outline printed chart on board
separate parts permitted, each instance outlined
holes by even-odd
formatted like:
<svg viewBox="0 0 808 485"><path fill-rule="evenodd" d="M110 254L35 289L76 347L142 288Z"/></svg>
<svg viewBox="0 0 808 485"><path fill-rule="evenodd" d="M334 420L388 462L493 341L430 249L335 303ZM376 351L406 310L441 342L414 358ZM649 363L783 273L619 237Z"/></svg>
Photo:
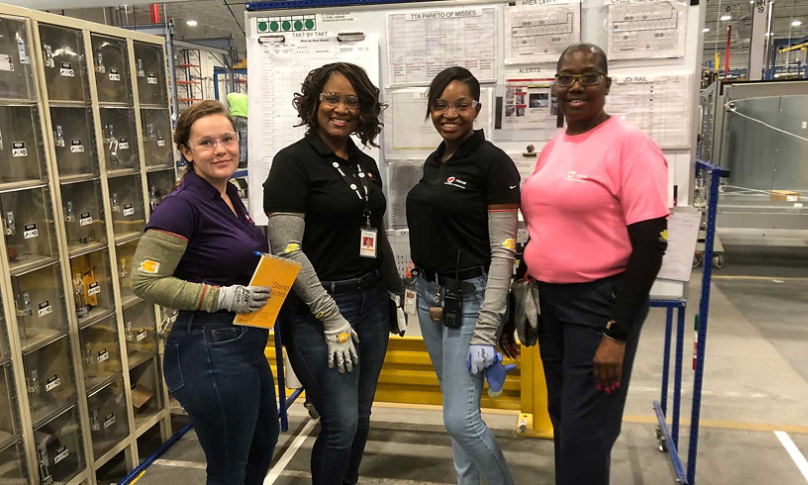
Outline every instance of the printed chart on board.
<svg viewBox="0 0 808 485"><path fill-rule="evenodd" d="M691 73L681 74L657 75L640 74L634 75L613 75L610 93L606 98L605 111L614 116L619 116L627 120L650 135L662 149L687 148L691 145L690 132L691 106Z"/></svg>
<svg viewBox="0 0 808 485"><path fill-rule="evenodd" d="M422 161L440 145L442 139L434 127L430 118L426 117L427 101L427 88L405 88L385 91L385 100L389 105L384 113L385 133L384 139L385 147L385 159L390 160L413 159ZM474 129L483 129L488 139L492 136L493 128L492 108L493 96L493 88L481 88L481 110L474 123Z"/></svg>
<svg viewBox="0 0 808 485"><path fill-rule="evenodd" d="M513 7L506 7L504 12L505 30L505 64L554 63L567 46L580 41L581 3L576 1L556 0L545 0L536 5L536 0L521 0Z"/></svg>
<svg viewBox="0 0 808 485"><path fill-rule="evenodd" d="M521 130L531 130L535 132L535 139L540 140L550 139L557 131L559 118L558 101L552 90L553 78L540 79L520 78L506 79L502 125L502 129Z"/></svg>
<svg viewBox="0 0 808 485"><path fill-rule="evenodd" d="M387 19L388 42L389 84L395 86L428 85L437 73L450 66L461 66L471 71L480 82L495 82L497 78L497 40L498 28L496 7L486 7L463 6L453 9L425 10L412 12L388 14Z"/></svg>
<svg viewBox="0 0 808 485"><path fill-rule="evenodd" d="M249 185L249 197L250 211L257 225L266 225L266 217L260 209L263 205L263 184L269 172L273 158L279 150L301 139L305 133L305 127L294 127L301 122L292 104L293 94L299 92L306 75L313 69L335 61L351 62L363 67L374 84L379 85L379 67L378 36L369 34L361 41L338 41L337 36L329 36L313 32L289 33L279 36L251 37L248 51L249 83L258 89L252 89L249 101ZM378 161L378 149L370 148L365 151ZM361 148L361 144L355 137L354 142Z"/></svg>
<svg viewBox="0 0 808 485"><path fill-rule="evenodd" d="M392 161L387 165L388 173L388 180L387 184L389 201L388 218L390 228L395 229L406 229L408 226L406 212L406 198L410 190L419 183L423 175L424 160L407 160L403 161Z"/></svg>
<svg viewBox="0 0 808 485"><path fill-rule="evenodd" d="M608 7L607 32L608 30L608 56L610 60L625 59L666 58L681 57L685 55L687 10L686 4L675 0L610 0Z"/></svg>

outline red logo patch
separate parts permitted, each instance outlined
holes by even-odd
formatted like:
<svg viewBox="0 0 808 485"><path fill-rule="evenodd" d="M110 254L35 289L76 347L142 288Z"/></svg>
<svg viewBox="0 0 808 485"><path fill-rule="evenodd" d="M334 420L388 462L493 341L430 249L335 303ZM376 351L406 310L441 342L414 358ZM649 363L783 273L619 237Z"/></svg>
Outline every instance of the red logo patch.
<svg viewBox="0 0 808 485"><path fill-rule="evenodd" d="M455 181L456 179L455 177L451 176L449 177L448 177L446 182L449 183L451 183Z"/></svg>

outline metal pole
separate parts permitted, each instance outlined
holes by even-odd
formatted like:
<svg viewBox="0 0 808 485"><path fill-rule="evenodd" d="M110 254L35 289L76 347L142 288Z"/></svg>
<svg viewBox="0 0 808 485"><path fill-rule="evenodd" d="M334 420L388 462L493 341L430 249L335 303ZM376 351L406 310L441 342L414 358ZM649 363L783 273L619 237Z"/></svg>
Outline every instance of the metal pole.
<svg viewBox="0 0 808 485"><path fill-rule="evenodd" d="M228 40L229 46L229 88L230 92L236 92L235 83L235 76L234 67L237 55L236 47L233 44L233 35L231 34Z"/></svg>
<svg viewBox="0 0 808 485"><path fill-rule="evenodd" d="M729 67L731 47L731 37L732 27L730 24L727 31L727 39L725 55L725 61L724 72L725 78L729 75Z"/></svg>
<svg viewBox="0 0 808 485"><path fill-rule="evenodd" d="M172 120L175 124L179 114L178 101L177 84L174 60L174 48L173 44L174 28L173 19L170 19L166 25L166 46L169 63L168 70L169 72L172 110Z"/></svg>

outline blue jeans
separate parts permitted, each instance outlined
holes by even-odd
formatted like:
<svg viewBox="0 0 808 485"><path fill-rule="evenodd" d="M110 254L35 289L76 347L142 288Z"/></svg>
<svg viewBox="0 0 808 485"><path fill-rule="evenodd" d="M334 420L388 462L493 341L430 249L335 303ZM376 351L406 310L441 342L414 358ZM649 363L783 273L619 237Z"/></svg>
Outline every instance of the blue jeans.
<svg viewBox="0 0 808 485"><path fill-rule="evenodd" d="M268 330L232 325L235 314L226 312L213 313L181 311L166 342L164 360L165 385L187 412L207 458L207 485L261 485L268 472L279 432L279 424L273 376L263 352L268 338Z"/></svg>
<svg viewBox="0 0 808 485"><path fill-rule="evenodd" d="M308 397L320 415L320 432L313 447L311 459L312 481L314 485L333 485L356 484L359 476L359 468L369 432L371 408L388 345L389 331L389 296L384 286L380 284L370 289L334 295L334 299L342 315L352 325L361 343L355 344L359 359L354 364L352 372L340 373L338 368L328 368L328 353L321 321L317 320L303 301L292 291L281 310L282 338L293 369L306 391Z"/></svg>
<svg viewBox="0 0 808 485"><path fill-rule="evenodd" d="M487 281L483 276L466 280L476 286L473 293L463 295L461 315L461 327L457 329L446 328L443 323L431 321L428 308L435 304L437 283L425 280L421 275L415 279L419 320L424 341L437 375L443 394L443 412L444 423L452 439L454 463L459 485L478 485L482 475L488 485L515 484L495 437L482 419L480 404L483 388L483 374L471 375L466 364L469 345L473 336ZM441 302L446 290L441 288Z"/></svg>
<svg viewBox="0 0 808 485"><path fill-rule="evenodd" d="M569 284L557 284L539 283L540 301L542 319L538 334L540 350L548 391L548 410L554 428L556 485L608 485L610 481L610 456L612 448L620 433L624 408L641 329L648 312L647 300L632 327L632 333L627 339L622 371L621 385L618 390L609 394L597 390L593 372L593 360L617 297L621 274L587 283Z"/></svg>

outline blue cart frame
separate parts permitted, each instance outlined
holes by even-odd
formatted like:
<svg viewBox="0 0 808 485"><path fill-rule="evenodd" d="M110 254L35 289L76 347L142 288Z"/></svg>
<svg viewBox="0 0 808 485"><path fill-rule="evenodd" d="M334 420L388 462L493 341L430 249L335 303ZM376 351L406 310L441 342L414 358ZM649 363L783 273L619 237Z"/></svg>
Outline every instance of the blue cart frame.
<svg viewBox="0 0 808 485"><path fill-rule="evenodd" d="M662 385L660 401L655 401L653 405L658 421L657 436L662 452L667 448L677 479L680 484L695 485L703 378L709 311L713 258L720 179L729 175L728 171L704 161L696 160L696 178L706 172L710 177L709 181L704 259L706 263L703 270L701 298L699 305L699 317L698 338L693 389L693 396L686 475L679 451L679 443L683 350L687 301L683 299L677 300L653 300L650 306L666 308L667 312L663 362ZM674 366L673 409L671 427L666 424L667 412L673 315L674 309L677 310L676 344Z"/></svg>

